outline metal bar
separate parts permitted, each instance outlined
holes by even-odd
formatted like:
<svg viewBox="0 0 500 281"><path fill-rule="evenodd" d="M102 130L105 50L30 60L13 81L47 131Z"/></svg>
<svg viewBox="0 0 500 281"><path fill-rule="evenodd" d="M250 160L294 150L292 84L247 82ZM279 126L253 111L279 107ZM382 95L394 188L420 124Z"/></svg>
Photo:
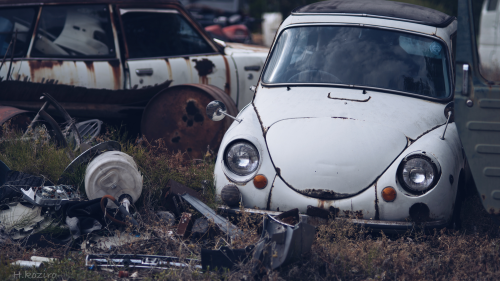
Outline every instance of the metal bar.
<svg viewBox="0 0 500 281"><path fill-rule="evenodd" d="M219 109L219 112L224 115L229 117L240 123L241 123L242 120L240 119L238 119L230 115L225 112L223 112L223 111Z"/></svg>
<svg viewBox="0 0 500 281"><path fill-rule="evenodd" d="M31 131L35 123L39 121L40 117L40 111L46 111L47 108L49 104L48 102L45 102L42 106L37 114L32 121L23 135L23 138Z"/></svg>
<svg viewBox="0 0 500 281"><path fill-rule="evenodd" d="M14 56L16 44L17 38L17 30L16 28L13 40L13 46L11 54L11 58L9 67L6 78L6 82L8 80L10 80L10 75L12 67Z"/></svg>
<svg viewBox="0 0 500 281"><path fill-rule="evenodd" d="M2 68L4 64L9 50L12 44L12 38L11 41L10 41L8 46L5 52L5 54L2 60L2 62L0 66L0 71L1 69Z"/></svg>
<svg viewBox="0 0 500 281"><path fill-rule="evenodd" d="M209 207L198 199L188 194L180 195L180 197L189 203L189 204L203 215L214 222L223 232L227 234L232 238L233 238L244 233L234 225L224 218L216 214L216 212Z"/></svg>

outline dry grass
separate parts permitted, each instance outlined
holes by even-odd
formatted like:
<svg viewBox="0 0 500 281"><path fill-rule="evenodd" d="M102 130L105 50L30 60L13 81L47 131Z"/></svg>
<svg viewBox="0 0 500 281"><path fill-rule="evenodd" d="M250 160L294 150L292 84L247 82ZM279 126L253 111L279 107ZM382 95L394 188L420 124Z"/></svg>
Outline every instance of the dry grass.
<svg viewBox="0 0 500 281"><path fill-rule="evenodd" d="M500 248L499 227L495 225L484 211L474 191L468 193L462 212L464 228L455 232L444 230L428 233L414 231L401 235L387 235L371 232L342 220L332 220L326 225L318 227L312 251L300 260L278 270L255 272L250 264L241 264L238 271L212 272L201 272L191 267L160 271L144 270L139 273L143 279L176 280L249 280L255 279L268 280L496 280L500 278ZM156 217L155 212L162 208L159 203L159 194L170 178L200 191L202 180L212 180L213 161L210 157L200 161L186 161L182 154L168 151L162 143L122 141L123 151L133 156L144 176L144 187L142 196L136 205L141 228L141 236L150 238L112 249L100 250L90 247L89 252L110 253L126 253L164 255L198 259L202 248L216 249L227 244L226 236L220 234L213 239L174 239L168 232L176 230L176 226L170 227ZM55 274L57 280L102 280L117 279L119 268L112 271L89 271L84 267L85 251L70 251L67 257L64 247L37 249L27 249L13 242L0 245L0 280L16 279L14 273L38 273ZM65 153L48 142L37 142L5 141L0 144L0 159L13 168L21 171L45 176L56 182L68 161ZM256 242L259 238L259 225L263 218L245 213L236 222L247 235L231 243L234 248L243 248ZM43 269L23 269L8 264L15 260L29 260L32 255L63 258L58 262L47 266ZM119 139L116 131L108 131L101 139ZM213 205L213 186L206 193L208 202ZM46 232L48 236L60 230L53 228ZM118 235L128 235L130 230L122 230ZM130 274L136 270L130 269Z"/></svg>

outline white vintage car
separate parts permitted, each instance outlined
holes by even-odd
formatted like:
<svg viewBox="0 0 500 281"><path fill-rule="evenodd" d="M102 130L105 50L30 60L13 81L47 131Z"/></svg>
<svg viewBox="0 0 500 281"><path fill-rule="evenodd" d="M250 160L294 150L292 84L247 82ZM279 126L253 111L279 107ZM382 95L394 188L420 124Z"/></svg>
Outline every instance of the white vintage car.
<svg viewBox="0 0 500 281"><path fill-rule="evenodd" d="M465 159L452 114L454 89L452 44L457 28L456 18L431 9L398 2L365 0L359 1L337 0L316 3L295 9L281 25L256 88L253 101L241 110L224 137L218 155L214 173L217 194L225 204L234 209L240 204L247 208L274 211L285 211L295 208L307 214L330 214L341 217L350 217L354 222L378 229L408 229L418 222L430 229L459 224L460 194L465 182ZM214 121L224 117L224 105L213 101L207 108L207 113Z"/></svg>

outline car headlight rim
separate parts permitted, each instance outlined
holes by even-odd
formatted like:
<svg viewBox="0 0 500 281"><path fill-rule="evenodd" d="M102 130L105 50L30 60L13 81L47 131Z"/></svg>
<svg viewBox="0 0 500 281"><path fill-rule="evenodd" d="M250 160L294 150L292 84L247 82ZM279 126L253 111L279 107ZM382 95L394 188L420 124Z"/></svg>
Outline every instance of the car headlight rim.
<svg viewBox="0 0 500 281"><path fill-rule="evenodd" d="M428 156L424 153L418 153L414 154L411 154L405 157L401 162L397 171L397 177L403 189L414 195L423 195L435 187L440 178L441 174L439 163L434 159ZM432 177L428 174L432 170Z"/></svg>
<svg viewBox="0 0 500 281"><path fill-rule="evenodd" d="M260 165L260 155L259 151L255 145L250 141L242 139L238 139L233 141L227 145L224 151L223 160L225 168L232 173L238 176L246 177L253 174L257 173ZM238 148L240 148L239 153L235 153Z"/></svg>

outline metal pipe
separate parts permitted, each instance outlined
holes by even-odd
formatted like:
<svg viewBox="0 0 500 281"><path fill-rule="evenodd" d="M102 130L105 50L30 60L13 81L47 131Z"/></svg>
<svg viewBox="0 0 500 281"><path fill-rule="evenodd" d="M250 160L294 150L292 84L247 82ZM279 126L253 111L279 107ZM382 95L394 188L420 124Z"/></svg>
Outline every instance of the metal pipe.
<svg viewBox="0 0 500 281"><path fill-rule="evenodd" d="M225 112L224 112L220 109L219 108L219 113L220 113L231 118L240 123L243 121L240 119L238 119L230 115Z"/></svg>
<svg viewBox="0 0 500 281"><path fill-rule="evenodd" d="M15 50L17 38L17 30L16 28L14 35L13 42L13 46L11 54L11 58L9 68L7 73L6 80L7 82L10 78L10 75L13 62L13 61Z"/></svg>

